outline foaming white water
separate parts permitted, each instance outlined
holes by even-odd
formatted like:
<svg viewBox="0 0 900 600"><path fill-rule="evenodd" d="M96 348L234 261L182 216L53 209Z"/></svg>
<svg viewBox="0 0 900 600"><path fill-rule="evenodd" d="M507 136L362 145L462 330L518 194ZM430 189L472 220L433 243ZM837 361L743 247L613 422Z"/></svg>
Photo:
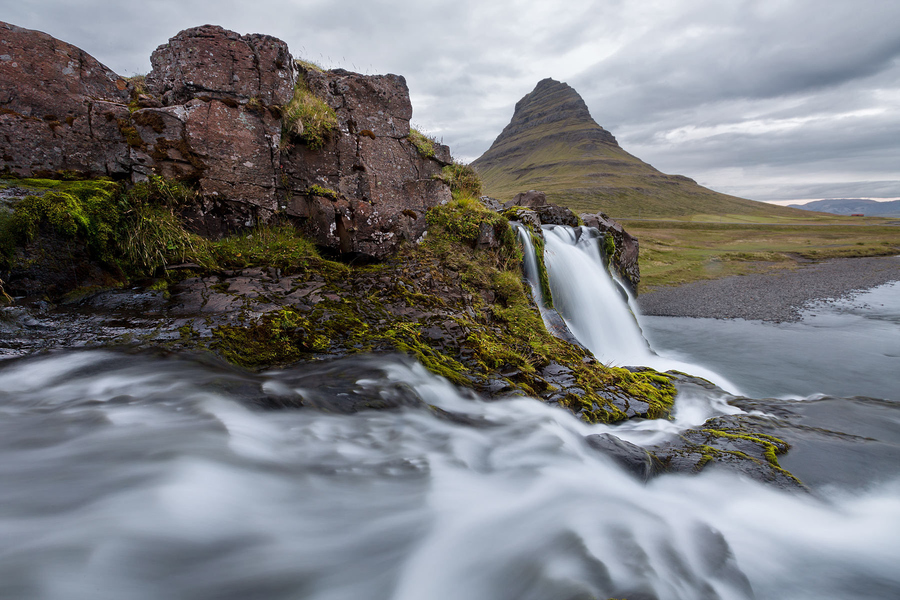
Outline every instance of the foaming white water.
<svg viewBox="0 0 900 600"><path fill-rule="evenodd" d="M0 423L0 597L21 599L196 598L479 600L570 598L749 599L893 598L900 594L900 485L896 482L858 494L819 499L788 494L724 473L662 477L643 485L584 442L584 435L616 429L583 424L568 412L525 398L487 403L468 396L416 365L384 358L383 377L368 375L364 385L379 389L401 382L423 400L419 408L338 415L305 409L262 412L243 403L279 387L288 394L294 371L247 376L210 365L85 353L77 358L93 366L91 377L119 383L140 405L142 419L127 418L138 406L124 398L95 401L82 373L56 377L54 404L39 403L46 390L39 380L20 382L14 393L0 388L0 406L11 409ZM47 369L63 370L73 355L59 355L39 361ZM28 360L0 367L0 380L31 366ZM455 420L440 417L429 405L454 413Z"/></svg>
<svg viewBox="0 0 900 600"><path fill-rule="evenodd" d="M595 229L583 227L544 226L545 250L544 259L549 277L554 306L577 339L605 364L636 366L648 366L661 371L672 370L683 371L709 380L732 393L739 393L736 387L724 377L704 367L660 356L651 349L640 328L636 307L625 288L613 280L603 263L597 240L598 234Z"/></svg>
<svg viewBox="0 0 900 600"><path fill-rule="evenodd" d="M531 235L528 228L517 224L516 229L518 238L523 248L523 265L526 278L529 283L535 303L543 313L544 301L543 295L539 281L539 270L534 247L531 239Z"/></svg>

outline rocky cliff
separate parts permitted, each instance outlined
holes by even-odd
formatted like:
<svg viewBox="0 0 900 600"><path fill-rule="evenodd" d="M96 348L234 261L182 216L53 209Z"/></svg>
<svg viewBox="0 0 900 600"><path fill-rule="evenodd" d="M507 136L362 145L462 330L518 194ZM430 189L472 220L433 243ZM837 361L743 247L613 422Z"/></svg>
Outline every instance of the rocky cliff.
<svg viewBox="0 0 900 600"><path fill-rule="evenodd" d="M82 50L42 33L2 23L0 27L0 171L20 176L71 174L141 181L152 174L189 181L199 186L202 201L183 211L193 230L215 236L283 216L296 221L320 245L344 252L380 258L395 250L402 240L416 240L424 233L426 209L450 199L449 188L435 177L450 160L449 149L438 144L423 154L409 138L412 110L405 80L398 75L366 76L339 70L325 72L294 61L285 42L266 35L242 35L211 25L184 30L156 50L151 57L152 69L145 80L121 78ZM302 122L286 127L285 110L310 96L334 116L314 145L302 136Z"/></svg>

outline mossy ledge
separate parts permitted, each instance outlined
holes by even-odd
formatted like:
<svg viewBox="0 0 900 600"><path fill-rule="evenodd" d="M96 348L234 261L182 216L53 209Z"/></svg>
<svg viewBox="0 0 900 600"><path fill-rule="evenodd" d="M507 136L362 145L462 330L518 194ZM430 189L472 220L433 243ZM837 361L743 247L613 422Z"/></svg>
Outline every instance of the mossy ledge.
<svg viewBox="0 0 900 600"><path fill-rule="evenodd" d="M668 376L649 371L632 372L599 364L586 350L549 335L521 277L521 250L508 221L456 187L456 199L428 211L429 232L423 243L406 245L388 259L376 264L350 265L326 258L288 222L249 230L221 240L208 240L185 231L178 215L194 200L190 188L157 178L130 189L114 182L7 182L51 190L19 204L6 223L1 246L12 250L4 255L4 269L19 270L28 255L30 230L38 238L55 235L84 248L86 258L105 270L119 287L137 284L161 297L159 325L150 333L129 343L183 350L209 350L244 368L257 369L363 352L403 352L454 383L492 395L527 394L567 408L587 422L615 422L634 416L665 419L672 405L676 391ZM475 248L486 226L492 229L497 248ZM111 286L82 283L78 302ZM54 202L74 205L58 218Z"/></svg>

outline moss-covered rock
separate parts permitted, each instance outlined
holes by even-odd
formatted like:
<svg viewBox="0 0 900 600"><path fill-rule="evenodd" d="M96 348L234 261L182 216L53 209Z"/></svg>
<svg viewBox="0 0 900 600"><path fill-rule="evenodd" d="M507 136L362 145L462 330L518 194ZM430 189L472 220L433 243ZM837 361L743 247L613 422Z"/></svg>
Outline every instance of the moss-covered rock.
<svg viewBox="0 0 900 600"><path fill-rule="evenodd" d="M104 197L115 214L105 219L117 234L107 237L106 260L123 266L123 278L129 274L162 275L146 285L157 293L160 326L137 343L215 352L234 364L256 369L327 357L374 352L402 352L412 356L432 372L489 395L526 394L563 406L590 422L612 422L635 416L660 419L668 415L676 391L667 377L650 371L632 372L600 365L585 349L549 334L521 276L521 251L507 219L465 195L428 211L429 233L423 243L406 245L382 263L355 266L328 260L288 223L263 227L220 240L208 240L188 235L178 221L179 208L189 192L161 180L151 180L148 184ZM25 216L44 227L57 227L83 248L86 262L93 245L87 233L92 222L53 220L55 213L32 200ZM73 305L90 303L101 287L82 285L79 289L91 291L72 299ZM479 238L487 226L498 243L492 248L479 247Z"/></svg>

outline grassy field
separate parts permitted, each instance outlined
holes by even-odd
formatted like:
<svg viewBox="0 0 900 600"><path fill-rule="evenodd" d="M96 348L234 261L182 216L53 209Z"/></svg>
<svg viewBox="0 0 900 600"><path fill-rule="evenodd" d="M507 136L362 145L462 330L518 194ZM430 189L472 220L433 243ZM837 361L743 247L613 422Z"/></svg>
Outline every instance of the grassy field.
<svg viewBox="0 0 900 600"><path fill-rule="evenodd" d="M621 220L626 230L640 240L641 291L646 292L658 286L687 284L692 281L796 267L805 262L845 257L882 256L900 254L900 225L891 225L891 219L832 217L814 213L808 220L754 219L745 216L727 215L709 216L697 215L685 220Z"/></svg>

